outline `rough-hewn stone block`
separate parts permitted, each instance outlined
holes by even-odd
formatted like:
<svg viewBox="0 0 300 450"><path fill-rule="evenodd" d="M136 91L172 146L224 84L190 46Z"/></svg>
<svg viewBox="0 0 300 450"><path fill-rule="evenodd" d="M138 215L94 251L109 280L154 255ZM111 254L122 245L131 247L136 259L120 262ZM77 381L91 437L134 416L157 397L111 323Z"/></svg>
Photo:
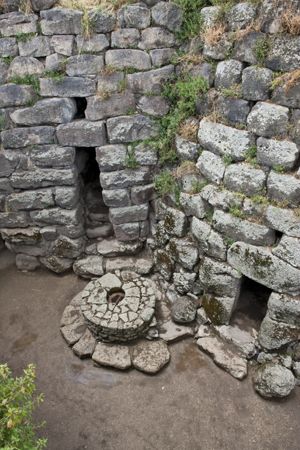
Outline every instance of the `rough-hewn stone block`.
<svg viewBox="0 0 300 450"><path fill-rule="evenodd" d="M61 125L57 127L56 133L59 144L64 146L87 147L95 147L101 146L106 144L106 135L105 126L103 121L96 122L92 122L85 120L80 120L69 123Z"/></svg>

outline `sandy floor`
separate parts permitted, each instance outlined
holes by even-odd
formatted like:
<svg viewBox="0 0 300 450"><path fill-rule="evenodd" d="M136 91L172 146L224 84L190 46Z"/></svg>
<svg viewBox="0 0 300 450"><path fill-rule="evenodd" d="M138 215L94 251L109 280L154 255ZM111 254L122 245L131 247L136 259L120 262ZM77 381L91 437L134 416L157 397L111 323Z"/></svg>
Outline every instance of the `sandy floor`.
<svg viewBox="0 0 300 450"><path fill-rule="evenodd" d="M152 450L220 450L300 450L300 388L285 402L266 402L254 393L249 379L241 383L219 369L188 340L171 346L172 358L170 365L159 375L150 377L134 371L123 373L93 367L92 363L79 360L66 345L59 332L59 324L62 311L71 299L86 283L71 274L59 277L45 272L30 274L17 272L8 253L0 253L0 361L9 363L15 374L19 374L25 365L32 362L37 365L38 389L45 393L45 401L38 413L38 418L47 422L44 433L48 438L49 450Z"/></svg>

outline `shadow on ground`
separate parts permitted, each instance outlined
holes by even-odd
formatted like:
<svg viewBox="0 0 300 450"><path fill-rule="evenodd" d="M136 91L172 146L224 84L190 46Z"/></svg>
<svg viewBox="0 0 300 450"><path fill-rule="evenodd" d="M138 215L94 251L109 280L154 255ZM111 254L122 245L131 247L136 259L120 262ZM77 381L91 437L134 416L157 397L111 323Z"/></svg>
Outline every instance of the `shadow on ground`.
<svg viewBox="0 0 300 450"><path fill-rule="evenodd" d="M254 393L249 379L241 383L219 369L188 340L171 346L172 359L170 365L159 375L150 377L136 371L122 373L93 367L90 361L80 361L65 344L59 332L59 322L64 308L86 283L72 274L57 276L46 272L20 273L14 267L12 258L6 251L0 254L0 362L8 362L15 374L20 374L23 367L32 362L37 365L38 389L45 393L45 402L39 410L38 418L47 422L44 432L48 438L48 450L226 450L299 450L300 434L300 387L287 401L274 403L263 400Z"/></svg>

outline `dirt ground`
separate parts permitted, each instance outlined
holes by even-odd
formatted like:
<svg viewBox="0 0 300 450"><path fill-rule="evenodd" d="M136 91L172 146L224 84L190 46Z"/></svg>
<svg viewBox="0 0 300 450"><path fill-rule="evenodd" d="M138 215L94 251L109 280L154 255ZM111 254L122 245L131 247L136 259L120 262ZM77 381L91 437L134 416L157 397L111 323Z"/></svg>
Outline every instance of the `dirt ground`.
<svg viewBox="0 0 300 450"><path fill-rule="evenodd" d="M42 433L47 436L49 450L224 450L300 450L300 387L287 401L275 402L265 401L255 394L249 379L239 382L219 369L188 340L175 344L171 347L172 359L170 365L159 375L150 377L136 371L122 373L93 367L91 362L79 360L66 345L59 332L59 324L62 312L71 299L87 283L72 274L58 276L42 271L34 273L20 273L14 267L12 257L4 251L0 255L0 362L8 362L15 374L20 374L23 367L32 362L37 365L38 389L45 394L45 403L39 408L38 419L48 422Z"/></svg>

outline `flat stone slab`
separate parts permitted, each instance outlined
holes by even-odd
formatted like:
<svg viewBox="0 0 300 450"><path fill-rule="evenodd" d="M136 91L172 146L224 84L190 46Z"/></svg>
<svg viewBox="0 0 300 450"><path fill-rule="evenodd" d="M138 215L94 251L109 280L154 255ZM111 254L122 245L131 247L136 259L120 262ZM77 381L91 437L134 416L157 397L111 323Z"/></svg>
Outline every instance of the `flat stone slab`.
<svg viewBox="0 0 300 450"><path fill-rule="evenodd" d="M256 341L254 337L247 331L243 330L236 326L229 326L224 325L220 326L216 326L215 329L218 334L220 338L229 343L233 344L242 355L250 359L254 355L256 351L256 347L255 345Z"/></svg>
<svg viewBox="0 0 300 450"><path fill-rule="evenodd" d="M86 358L91 357L94 352L96 344L96 340L94 336L92 334L88 328L76 344L72 348L74 353L80 358Z"/></svg>
<svg viewBox="0 0 300 450"><path fill-rule="evenodd" d="M193 336L194 332L193 328L189 326L179 325L170 320L160 325L159 330L159 334L160 338L169 343L175 342L182 339Z"/></svg>
<svg viewBox="0 0 300 450"><path fill-rule="evenodd" d="M197 344L201 350L202 350L210 356L211 356L215 364L223 369L235 378L240 380L244 379L247 375L247 361L231 351L225 347L225 345L216 337L212 336L210 337L205 337L198 339Z"/></svg>
<svg viewBox="0 0 300 450"><path fill-rule="evenodd" d="M135 369L139 370L148 374L155 374L159 372L170 360L170 354L167 345L164 341L160 340L158 341L144 341L138 344L134 348L132 352L132 363Z"/></svg>
<svg viewBox="0 0 300 450"><path fill-rule="evenodd" d="M128 346L118 345L112 345L106 344L100 341L96 346L95 350L92 356L93 361L98 365L112 367L121 370L125 370L131 368L131 360Z"/></svg>
<svg viewBox="0 0 300 450"><path fill-rule="evenodd" d="M82 293L83 302L81 306L81 312L89 328L96 337L105 342L126 342L137 338L145 334L149 327L153 317L156 299L155 293L151 281L138 276L134 279L127 281L112 273L108 273L101 278L92 281L87 285Z"/></svg>
<svg viewBox="0 0 300 450"><path fill-rule="evenodd" d="M66 325L61 328L61 332L64 338L69 346L73 346L80 339L84 333L86 329L86 324L81 316L80 318L76 320L72 323L68 325Z"/></svg>

